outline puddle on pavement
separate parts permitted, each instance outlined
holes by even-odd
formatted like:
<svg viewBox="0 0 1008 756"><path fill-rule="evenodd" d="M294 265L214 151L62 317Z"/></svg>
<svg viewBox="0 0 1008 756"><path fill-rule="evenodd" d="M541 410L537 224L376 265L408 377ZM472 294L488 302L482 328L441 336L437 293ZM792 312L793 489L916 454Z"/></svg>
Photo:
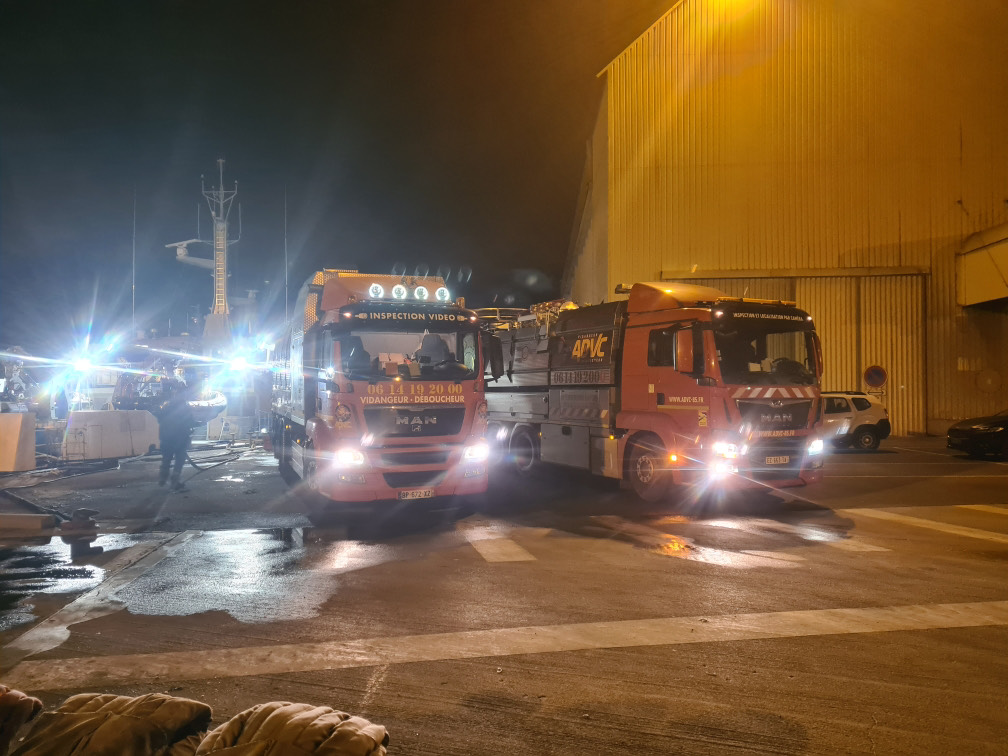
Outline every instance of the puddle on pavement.
<svg viewBox="0 0 1008 756"><path fill-rule="evenodd" d="M319 615L319 609L339 587L334 575L392 561L396 550L385 544L370 544L351 540L319 541L306 545L302 529L208 531L187 541L183 547L171 551L160 564L117 592L116 598L131 613L158 616L184 616L222 610L243 623L260 623L310 618Z"/></svg>
<svg viewBox="0 0 1008 756"><path fill-rule="evenodd" d="M145 539L140 536L109 534L91 538L43 537L36 542L0 545L0 633L37 619L31 598L38 595L81 594L94 588L105 579L105 570L93 562L107 562L109 552L118 552Z"/></svg>

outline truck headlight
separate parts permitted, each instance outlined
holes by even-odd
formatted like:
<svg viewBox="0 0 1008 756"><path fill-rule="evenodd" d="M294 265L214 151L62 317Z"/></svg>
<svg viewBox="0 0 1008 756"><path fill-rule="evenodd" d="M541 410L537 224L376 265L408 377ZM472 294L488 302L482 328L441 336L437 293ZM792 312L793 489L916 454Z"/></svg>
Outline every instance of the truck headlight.
<svg viewBox="0 0 1008 756"><path fill-rule="evenodd" d="M824 444L822 440L817 438L812 440L809 444L807 452L809 456L819 455L823 452L824 448Z"/></svg>
<svg viewBox="0 0 1008 756"><path fill-rule="evenodd" d="M366 460L364 453L358 449L350 448L344 448L337 451L335 455L335 460L337 464L346 467L358 467L363 465Z"/></svg>
<svg viewBox="0 0 1008 756"><path fill-rule="evenodd" d="M464 448L462 457L465 462L482 462L487 460L489 456L489 445L485 442L480 442Z"/></svg>
<svg viewBox="0 0 1008 756"><path fill-rule="evenodd" d="M736 444L732 442L722 441L717 441L712 444L712 451L717 455L729 459L734 459L738 457L738 448Z"/></svg>

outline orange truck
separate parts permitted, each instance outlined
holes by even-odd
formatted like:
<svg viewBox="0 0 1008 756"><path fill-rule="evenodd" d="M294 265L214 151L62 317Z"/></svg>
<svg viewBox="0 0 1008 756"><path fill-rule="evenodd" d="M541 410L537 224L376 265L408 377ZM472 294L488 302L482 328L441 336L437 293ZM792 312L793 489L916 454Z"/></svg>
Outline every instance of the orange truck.
<svg viewBox="0 0 1008 756"><path fill-rule="evenodd" d="M327 269L315 273L300 290L294 315L276 349L280 360L274 364L270 439L282 472L300 478L311 491L333 502L406 501L441 496L479 494L486 491L488 446L484 438L487 420L483 363L488 344L498 343L487 335L476 313L452 298L442 278L363 274L352 271Z"/></svg>
<svg viewBox="0 0 1008 756"><path fill-rule="evenodd" d="M756 487L788 487L817 482L822 474L823 441L820 437L822 353L812 318L792 302L730 297L712 287L660 282L617 287L616 292L629 298L581 308L569 302L547 302L524 311L485 309L479 315L502 341L504 373L498 381L488 376L488 438L521 473L542 462L568 466L622 481L646 501L661 499L679 485L697 492Z"/></svg>

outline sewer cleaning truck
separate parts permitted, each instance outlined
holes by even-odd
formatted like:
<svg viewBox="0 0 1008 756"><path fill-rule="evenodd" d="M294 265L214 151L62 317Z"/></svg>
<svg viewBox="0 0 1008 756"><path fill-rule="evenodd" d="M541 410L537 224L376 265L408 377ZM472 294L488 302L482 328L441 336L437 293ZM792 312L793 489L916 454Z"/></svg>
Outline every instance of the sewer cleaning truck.
<svg viewBox="0 0 1008 756"><path fill-rule="evenodd" d="M432 497L483 493L487 486L487 460L484 360L491 339L474 311L465 308L463 299L453 300L443 278L364 274L353 271L327 269L316 272L301 288L292 317L275 349L270 435L273 451L283 473L299 478L311 493L333 503L427 499Z"/></svg>
<svg viewBox="0 0 1008 756"><path fill-rule="evenodd" d="M488 432L498 456L525 474L541 462L563 465L619 480L648 502L663 498L678 486L689 486L695 492L804 485L821 480L823 443L820 437L822 353L812 318L793 302L731 297L709 286L658 282L616 287L616 293L627 298L586 307L563 301L541 303L526 310L482 309L479 315L502 343L504 372L499 381L487 376Z"/></svg>

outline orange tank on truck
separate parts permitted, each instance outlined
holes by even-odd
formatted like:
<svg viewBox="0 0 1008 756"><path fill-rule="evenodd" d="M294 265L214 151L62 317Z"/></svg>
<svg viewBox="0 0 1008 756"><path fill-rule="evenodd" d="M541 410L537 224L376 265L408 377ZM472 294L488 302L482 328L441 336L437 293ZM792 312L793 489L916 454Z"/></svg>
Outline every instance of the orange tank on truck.
<svg viewBox="0 0 1008 756"><path fill-rule="evenodd" d="M299 291L294 316L277 348L270 434L275 456L285 474L302 479L310 490L333 502L424 499L439 496L481 494L487 487L487 459L484 360L490 344L500 344L482 329L478 316L453 297L441 277L407 277L328 269L315 273Z"/></svg>
<svg viewBox="0 0 1008 756"><path fill-rule="evenodd" d="M542 462L578 468L620 480L647 501L662 498L681 485L695 492L756 487L784 487L814 483L821 478L823 443L820 437L822 355L812 318L792 302L731 297L710 287L657 282L617 287L617 301L583 307L564 301L542 303L527 310L479 309L479 314L502 342L504 370L500 379L487 378L488 435L497 450L523 474Z"/></svg>

